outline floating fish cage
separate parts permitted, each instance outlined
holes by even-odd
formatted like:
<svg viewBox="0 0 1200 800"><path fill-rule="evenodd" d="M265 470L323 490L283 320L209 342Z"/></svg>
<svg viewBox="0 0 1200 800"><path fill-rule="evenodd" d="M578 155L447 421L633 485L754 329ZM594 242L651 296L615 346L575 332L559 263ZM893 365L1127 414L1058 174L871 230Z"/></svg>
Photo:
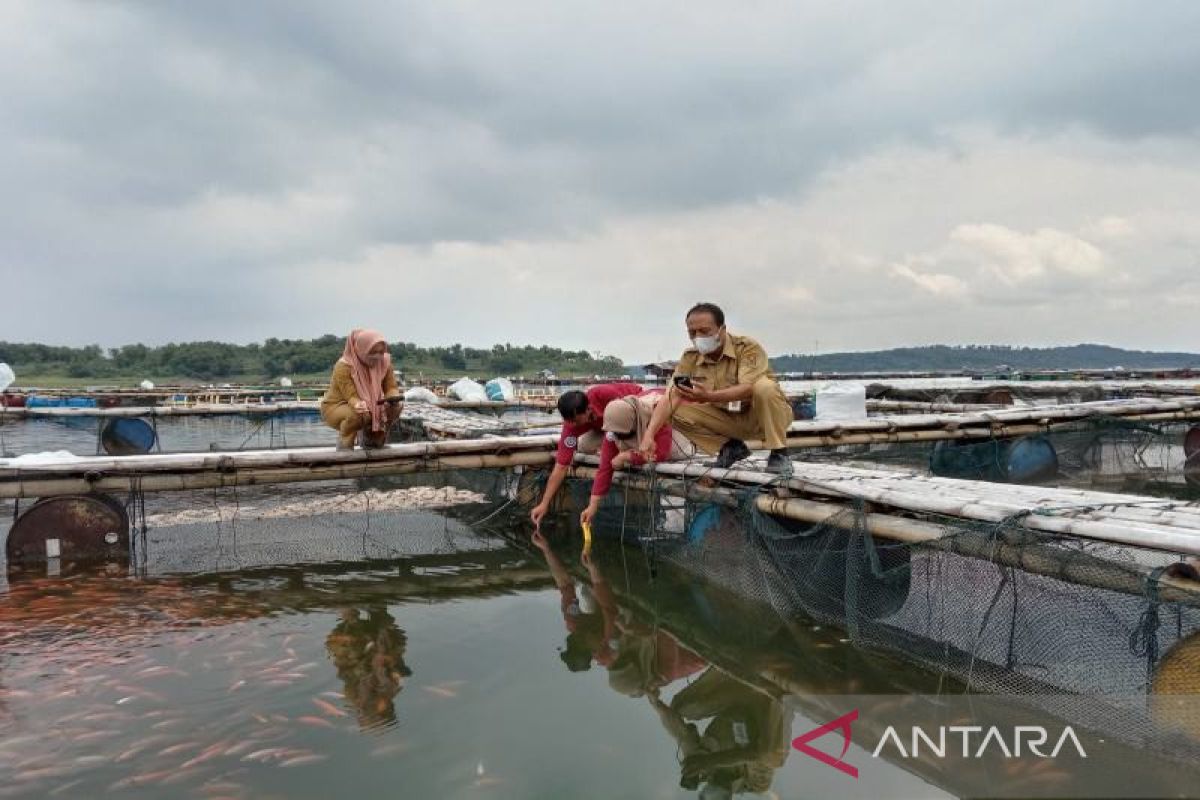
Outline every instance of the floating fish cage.
<svg viewBox="0 0 1200 800"><path fill-rule="evenodd" d="M1176 590L1172 577L1181 566L1177 556L1156 550L1087 540L1027 529L1019 517L992 525L932 514L902 519L934 535L922 541L906 541L887 534L869 503L852 506L820 523L806 523L764 513L748 494L719 497L716 502L684 497L663 487L615 486L592 525L596 538L641 548L651 576L675 573L683 596L695 598L713 590L731 594L758 610L732 624L697 600L700 616L733 641L776 638L828 626L864 652L890 653L934 676L939 692L1006 695L1036 707L1049 697L1055 714L1069 713L1069 721L1175 762L1192 763L1200 754L1200 714L1175 708L1175 696L1200 694L1200 592ZM587 483L580 480L568 492L557 524L571 528L587 500ZM528 498L538 491L534 483L521 489ZM858 682L841 694L867 690ZM1062 697L1077 697L1064 712Z"/></svg>

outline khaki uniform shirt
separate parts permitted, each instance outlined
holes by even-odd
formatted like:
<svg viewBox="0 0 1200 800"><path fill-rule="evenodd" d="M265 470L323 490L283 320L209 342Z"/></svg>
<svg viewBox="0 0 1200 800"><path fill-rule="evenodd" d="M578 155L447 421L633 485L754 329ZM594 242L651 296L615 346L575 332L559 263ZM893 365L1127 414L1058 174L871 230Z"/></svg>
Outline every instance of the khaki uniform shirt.
<svg viewBox="0 0 1200 800"><path fill-rule="evenodd" d="M702 388L715 391L738 385L751 385L761 377L776 378L769 365L767 354L759 343L747 336L737 336L727 333L723 350L705 356L693 347L684 352L675 371L674 376L688 375Z"/></svg>
<svg viewBox="0 0 1200 800"><path fill-rule="evenodd" d="M350 365L339 360L333 370L329 387L321 400L322 405L327 404L348 403L353 405L360 399L357 394ZM388 370L382 382L383 393L385 397L398 397L400 394L394 371Z"/></svg>

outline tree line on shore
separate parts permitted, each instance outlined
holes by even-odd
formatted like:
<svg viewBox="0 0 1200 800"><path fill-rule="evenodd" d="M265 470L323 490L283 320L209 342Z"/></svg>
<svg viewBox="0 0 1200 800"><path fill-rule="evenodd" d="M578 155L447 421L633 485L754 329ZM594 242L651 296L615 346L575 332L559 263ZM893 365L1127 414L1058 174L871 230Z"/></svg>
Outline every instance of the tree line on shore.
<svg viewBox="0 0 1200 800"><path fill-rule="evenodd" d="M96 345L77 347L24 343L0 342L0 361L10 364L18 375L57 376L69 378L99 378L185 377L199 380L272 379L280 376L319 375L329 371L343 352L345 337L328 335L313 339L268 339L264 342L243 345L210 341L173 343L157 346L134 344L106 349ZM460 345L420 347L410 342L391 343L390 351L397 368L410 373L422 372L432 375L473 374L533 376L546 368L560 375L620 375L623 368L620 360L610 356L598 358L584 350L574 351L544 346L497 344L487 350Z"/></svg>

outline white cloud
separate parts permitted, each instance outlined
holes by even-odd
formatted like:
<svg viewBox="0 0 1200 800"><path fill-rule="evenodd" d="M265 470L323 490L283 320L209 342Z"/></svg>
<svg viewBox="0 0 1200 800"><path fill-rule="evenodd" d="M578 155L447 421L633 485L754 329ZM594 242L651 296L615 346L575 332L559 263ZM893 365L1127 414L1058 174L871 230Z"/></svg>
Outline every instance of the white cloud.
<svg viewBox="0 0 1200 800"><path fill-rule="evenodd" d="M1104 255L1097 247L1069 233L1049 228L1043 228L1029 234L1020 233L1002 225L984 223L959 225L950 233L951 245L958 245L962 258L977 261L988 272L1006 284L1012 285L1033 281L1058 272L1081 277L1098 275L1104 268Z"/></svg>
<svg viewBox="0 0 1200 800"><path fill-rule="evenodd" d="M965 298L969 291L969 286L964 280L956 276L942 273L916 271L908 264L901 264L892 265L892 273L896 276L911 282L923 290L935 296L950 298Z"/></svg>

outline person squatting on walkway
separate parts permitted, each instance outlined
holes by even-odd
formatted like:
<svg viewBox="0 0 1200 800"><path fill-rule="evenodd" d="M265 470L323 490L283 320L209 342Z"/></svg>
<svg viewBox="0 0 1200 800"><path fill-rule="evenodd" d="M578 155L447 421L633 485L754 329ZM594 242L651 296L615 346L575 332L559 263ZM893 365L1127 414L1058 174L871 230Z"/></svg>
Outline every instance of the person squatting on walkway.
<svg viewBox="0 0 1200 800"><path fill-rule="evenodd" d="M642 434L648 427L656 406L667 401L663 390L650 390L640 395L623 397L608 404L604 412L603 421L604 440L600 450L600 463L592 486L589 504L581 514L581 524L591 524L601 502L610 490L614 470L628 465L641 466L648 462L637 448ZM696 453L696 445L669 424L662 424L655 437L655 460L661 462L688 459Z"/></svg>
<svg viewBox="0 0 1200 800"><path fill-rule="evenodd" d="M389 429L402 412L401 397L384 337L378 331L367 329L354 329L347 339L343 354L334 366L329 387L319 403L322 421L339 432L338 449L353 449L357 437L362 431L365 447L380 447L385 445Z"/></svg>
<svg viewBox="0 0 1200 800"><path fill-rule="evenodd" d="M558 398L557 406L563 423L559 439L554 468L551 472L541 500L531 511L531 521L537 526L549 510L550 504L565 480L575 453L595 454L600 450L605 409L613 400L630 395L640 394L643 390L641 386L630 383L595 384L585 392L576 390L566 392Z"/></svg>
<svg viewBox="0 0 1200 800"><path fill-rule="evenodd" d="M685 318L688 335L694 345L683 353L667 391L670 402L659 403L638 448L647 460L654 460L656 434L667 421L705 452L718 454L714 466L727 468L751 454L744 440L759 439L770 452L766 469L779 474L791 474L792 468L786 449L787 430L794 418L792 408L769 365L767 354L760 344L749 337L733 335L726 329L724 312L713 303L699 303L689 310Z"/></svg>

